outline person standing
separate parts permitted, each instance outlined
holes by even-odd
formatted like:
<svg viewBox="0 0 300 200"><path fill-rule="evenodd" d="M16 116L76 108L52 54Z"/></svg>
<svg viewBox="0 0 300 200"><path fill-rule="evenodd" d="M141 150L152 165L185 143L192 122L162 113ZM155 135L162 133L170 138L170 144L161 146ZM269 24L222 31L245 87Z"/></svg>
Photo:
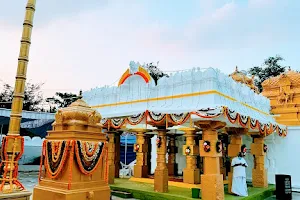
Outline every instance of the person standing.
<svg viewBox="0 0 300 200"><path fill-rule="evenodd" d="M246 167L248 167L248 164L247 164L245 159L244 159L247 149L246 150L246 145L242 145L241 150L241 151L238 155L238 156L232 159L231 165L233 168L232 187L231 192L236 195L245 197L248 196L247 186L246 179Z"/></svg>

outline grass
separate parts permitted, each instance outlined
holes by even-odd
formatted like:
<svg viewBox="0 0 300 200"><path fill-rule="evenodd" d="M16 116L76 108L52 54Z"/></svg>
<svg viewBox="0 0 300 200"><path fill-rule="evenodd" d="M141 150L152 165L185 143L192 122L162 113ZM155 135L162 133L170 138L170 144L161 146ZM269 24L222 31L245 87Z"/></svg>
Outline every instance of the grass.
<svg viewBox="0 0 300 200"><path fill-rule="evenodd" d="M188 200L192 200L191 196L192 194L191 189L182 188L171 186L169 186L169 193L162 193L154 192L154 184L144 183L133 182L126 179L115 179L115 184L110 185L111 190L127 192L132 194L133 198L140 199L151 200L149 199L162 200L166 199L169 200L180 200L184 199ZM227 186L225 186L225 199L228 200L263 200L268 197L273 195L276 186L270 185L269 188L253 188L252 186L248 186L248 190L249 196L247 197L238 197L227 193Z"/></svg>

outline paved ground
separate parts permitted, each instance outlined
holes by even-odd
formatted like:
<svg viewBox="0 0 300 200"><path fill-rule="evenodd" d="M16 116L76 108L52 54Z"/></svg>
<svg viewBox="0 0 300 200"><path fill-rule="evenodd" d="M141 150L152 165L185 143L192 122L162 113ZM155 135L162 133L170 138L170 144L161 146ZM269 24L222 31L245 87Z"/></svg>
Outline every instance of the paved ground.
<svg viewBox="0 0 300 200"><path fill-rule="evenodd" d="M38 172L20 172L19 175L19 179L23 185L24 185L26 189L32 192L34 187L38 182ZM124 198L114 197L113 195L112 199L115 200L121 200ZM126 199L129 200L131 199Z"/></svg>

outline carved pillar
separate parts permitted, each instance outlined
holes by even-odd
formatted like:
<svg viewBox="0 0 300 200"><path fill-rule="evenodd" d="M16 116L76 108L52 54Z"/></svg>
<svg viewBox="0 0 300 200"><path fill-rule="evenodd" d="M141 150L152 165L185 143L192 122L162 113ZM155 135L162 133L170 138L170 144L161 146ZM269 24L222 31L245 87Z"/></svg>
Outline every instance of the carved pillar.
<svg viewBox="0 0 300 200"><path fill-rule="evenodd" d="M162 130L157 130L158 134L158 140L160 140L160 142L158 142L157 149L157 164L154 175L154 190L157 192L168 192L168 169L166 163L166 159L167 145L166 147L167 141L166 130L160 129Z"/></svg>
<svg viewBox="0 0 300 200"><path fill-rule="evenodd" d="M268 187L267 169L265 169L265 165L264 160L265 156L264 147L264 138L254 138L254 143L251 144L251 152L255 157L255 163L254 168L252 171L252 181L253 187L260 187L264 188Z"/></svg>
<svg viewBox="0 0 300 200"><path fill-rule="evenodd" d="M142 129L133 130L136 132L136 143L134 147L134 149L136 153L136 163L134 167L134 177L137 178L144 178L148 177L148 167L147 162L148 146L147 137L145 134L147 131L143 129Z"/></svg>
<svg viewBox="0 0 300 200"><path fill-rule="evenodd" d="M230 136L230 144L228 146L228 155L230 158L230 164L234 157L238 156L238 154L241 150L242 142L242 136L239 134L234 134ZM233 169L234 168L230 167L231 170L230 171L228 174L228 192L231 193L232 193L231 191L232 185Z"/></svg>
<svg viewBox="0 0 300 200"><path fill-rule="evenodd" d="M121 149L120 144L120 135L123 133L121 132L116 132L115 135L115 176L114 174L115 178L119 178L120 164L120 147Z"/></svg>
<svg viewBox="0 0 300 200"><path fill-rule="evenodd" d="M196 129L194 128L183 128L179 130L184 131L186 139L186 143L183 147L183 154L186 155L186 167L183 171L183 181L184 183L195 184L199 184L200 182L200 170L197 166L197 157L199 154L199 147L200 146L196 145L195 139L196 135Z"/></svg>
<svg viewBox="0 0 300 200"><path fill-rule="evenodd" d="M115 164L116 166L115 159L115 149L116 151L115 144L115 132L111 131L107 131L108 141L108 184L113 184L116 172L115 174Z"/></svg>
<svg viewBox="0 0 300 200"><path fill-rule="evenodd" d="M168 148L168 165L167 163L168 168L168 172L169 176L176 176L178 171L178 164L176 162L176 154L178 150L176 146L175 139L176 141L176 136L174 135L169 135Z"/></svg>
<svg viewBox="0 0 300 200"><path fill-rule="evenodd" d="M204 173L201 177L202 195L202 199L207 200L224 200L224 190L223 177L220 173L220 157L222 156L222 152L218 153L216 146L218 139L218 134L217 130L224 127L226 125L224 122L214 121L202 121L195 123L202 128L203 140L200 141L200 154L204 159ZM210 143L210 151L204 151L204 142Z"/></svg>

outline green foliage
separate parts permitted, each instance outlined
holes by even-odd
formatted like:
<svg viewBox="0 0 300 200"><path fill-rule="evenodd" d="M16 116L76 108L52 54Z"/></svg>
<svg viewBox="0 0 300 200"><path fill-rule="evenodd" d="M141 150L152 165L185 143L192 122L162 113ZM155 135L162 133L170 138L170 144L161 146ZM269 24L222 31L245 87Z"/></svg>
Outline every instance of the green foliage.
<svg viewBox="0 0 300 200"><path fill-rule="evenodd" d="M144 65L144 66L148 71L150 75L153 79L155 83L156 86L158 81L158 80L163 77L166 76L164 77L169 77L169 75L165 73L158 68L158 63L159 63L158 61L156 65L152 62L150 63Z"/></svg>
<svg viewBox="0 0 300 200"><path fill-rule="evenodd" d="M279 63L282 61L284 61L284 60L281 56L277 55L274 57L270 57L266 59L263 63L261 67L257 66L255 66L249 69L248 73L255 76L255 84L258 88L260 93L261 91L262 93L262 82L272 77L278 76L279 75L284 72L288 66L283 66Z"/></svg>
<svg viewBox="0 0 300 200"><path fill-rule="evenodd" d="M44 110L40 107L40 105L43 101L43 99L42 92L40 91L43 84L42 83L36 84L30 83L26 83L24 94L23 109L23 110L32 111L40 111ZM0 94L0 107L2 108L11 109L13 97L13 87L8 84L4 83L3 88Z"/></svg>
<svg viewBox="0 0 300 200"><path fill-rule="evenodd" d="M50 98L47 98L46 101L47 102L50 104L50 112L54 113L55 112L59 109L57 108L63 108L68 106L72 103L80 98L78 95L71 93L66 93L56 92L55 96Z"/></svg>

